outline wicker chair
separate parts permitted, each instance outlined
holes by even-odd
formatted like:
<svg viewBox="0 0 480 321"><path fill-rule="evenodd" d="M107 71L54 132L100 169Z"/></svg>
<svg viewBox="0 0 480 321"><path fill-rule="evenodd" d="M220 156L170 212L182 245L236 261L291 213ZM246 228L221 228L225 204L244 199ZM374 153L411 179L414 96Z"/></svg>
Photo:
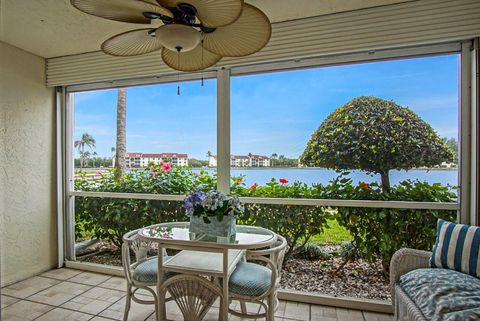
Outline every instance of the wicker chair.
<svg viewBox="0 0 480 321"><path fill-rule="evenodd" d="M431 252L405 248L404 248L397 251L393 256L390 265L390 285L394 315L394 320L399 321L428 321L418 307L400 287L399 282L401 276L411 271L422 268L429 268L429 261L432 254Z"/></svg>
<svg viewBox="0 0 480 321"><path fill-rule="evenodd" d="M177 304L183 316L183 320L188 321L202 321L217 298L222 296L221 288L206 278L194 275L180 274L167 279L162 285L162 290L170 293L171 297ZM221 314L219 310L219 319Z"/></svg>
<svg viewBox="0 0 480 321"><path fill-rule="evenodd" d="M247 262L240 262L230 277L229 284L229 299L240 301L241 311L229 309L230 313L238 317L251 319L266 318L266 321L274 321L274 313L278 306L278 298L275 296L280 284L280 278L283 261L287 245L286 239L278 235L278 240L271 248L260 250L252 250L247 252L246 257ZM246 302L251 302L261 304L258 313L249 313L246 308ZM247 261L260 261L266 263L265 266ZM264 312L259 313L263 306Z"/></svg>
<svg viewBox="0 0 480 321"><path fill-rule="evenodd" d="M140 239L138 235L139 229L127 233L123 236L122 255L122 263L127 283L127 290L125 310L123 320L127 321L131 304L131 300L141 304L154 304L156 314L158 313L157 308L157 296L155 291L149 287L157 285L157 264L158 256L156 255L148 257L148 251L154 248L154 244ZM153 296L153 300L143 300L135 295L140 288L147 291ZM135 262L131 263L131 250L135 255ZM173 273L165 274L165 278L173 276ZM164 260L170 258L164 253Z"/></svg>

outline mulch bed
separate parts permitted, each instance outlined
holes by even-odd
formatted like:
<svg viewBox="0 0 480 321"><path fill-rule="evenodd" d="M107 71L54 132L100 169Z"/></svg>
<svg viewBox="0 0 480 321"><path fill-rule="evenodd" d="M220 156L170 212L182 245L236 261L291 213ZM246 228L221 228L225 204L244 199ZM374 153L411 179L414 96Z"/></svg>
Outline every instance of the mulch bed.
<svg viewBox="0 0 480 321"><path fill-rule="evenodd" d="M358 260L346 263L340 270L339 267L344 263L343 259L337 256L332 256L328 258L316 260L308 260L300 258L292 258L285 262L283 268L281 283L282 288L296 290L306 292L336 296L352 297L381 300L385 300L390 299L388 280L383 273L380 261L372 265L362 260ZM92 253L76 258L79 261L118 266L121 266L121 251L114 246L103 243L99 243L94 246Z"/></svg>
<svg viewBox="0 0 480 321"><path fill-rule="evenodd" d="M352 297L382 300L390 299L388 280L384 275L382 270L381 263L371 265L361 260L349 262L342 268L338 270L339 266L343 263L343 259L336 257L328 259L314 260L313 261L302 259L293 258L284 263L281 282L282 288L314 293L336 296Z"/></svg>

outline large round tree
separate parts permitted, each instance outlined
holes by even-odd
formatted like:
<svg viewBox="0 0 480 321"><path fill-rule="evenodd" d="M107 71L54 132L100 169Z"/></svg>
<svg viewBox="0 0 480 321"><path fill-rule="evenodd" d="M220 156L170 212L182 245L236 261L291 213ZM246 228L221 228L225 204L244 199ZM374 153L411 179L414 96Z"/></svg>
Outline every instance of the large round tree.
<svg viewBox="0 0 480 321"><path fill-rule="evenodd" d="M441 164L444 161L451 161L453 157L452 152L429 124L424 121L409 108L400 106L393 102L384 100L374 97L361 96L352 100L331 113L314 133L308 143L300 159L301 163L307 166L315 166L338 169L356 169L380 174L382 187L386 191L390 189L389 171L393 169L399 170L420 167L429 167Z"/></svg>

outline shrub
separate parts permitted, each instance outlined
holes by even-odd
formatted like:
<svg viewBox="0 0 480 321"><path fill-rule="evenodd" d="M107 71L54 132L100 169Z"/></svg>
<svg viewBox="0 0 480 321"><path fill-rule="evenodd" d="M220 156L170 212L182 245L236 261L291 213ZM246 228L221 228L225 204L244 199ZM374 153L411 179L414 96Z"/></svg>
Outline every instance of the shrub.
<svg viewBox="0 0 480 321"><path fill-rule="evenodd" d="M343 258L345 262L358 260L364 256L355 245L355 244L349 241L345 241L347 242L342 242L340 246L338 251L341 258L342 257Z"/></svg>
<svg viewBox="0 0 480 321"><path fill-rule="evenodd" d="M329 259L330 255L330 254L317 244L308 242L302 247L297 251L296 256L309 260Z"/></svg>
<svg viewBox="0 0 480 321"><path fill-rule="evenodd" d="M118 246L122 245L122 236L127 232L142 227L162 222L183 221L188 220L184 214L183 202L175 201L128 199L118 199L90 197L76 197L75 202L76 237L80 239L93 234ZM75 180L75 190L102 192L140 193L161 194L186 194L196 189L209 190L214 189L216 185L216 177L205 171L195 173L185 168L175 167L168 171L163 171L161 165L152 165L148 168L133 171L123 176L119 179L115 179L111 173L107 173L100 178L94 180L82 178Z"/></svg>
<svg viewBox="0 0 480 321"><path fill-rule="evenodd" d="M342 207L337 209L337 221L351 233L354 244L367 260L373 261L378 258L382 260L384 271L388 271L391 257L395 251L402 247L408 247L426 250L431 250L435 238L437 218L441 218L452 221L456 220L456 211L440 210L411 209ZM347 199L402 201L437 202L455 202L456 195L452 192L451 187L438 184L430 184L423 182L406 180L395 186L387 193L381 191L377 183L367 184L362 182L357 185L353 185L351 180L340 176L330 184L327 189L338 198Z"/></svg>
<svg viewBox="0 0 480 321"><path fill-rule="evenodd" d="M390 259L393 253L402 246L430 250L435 238L437 217L453 221L456 217L456 211L374 208L356 208L352 207L330 208L314 206L271 204L244 204L249 218L237 220L241 224L247 224L260 226L270 229L286 238L289 246L287 256L303 249L312 237L321 233L328 227L327 220L335 218L352 235L354 247L368 260L382 259L384 268L388 270ZM326 199L440 202L454 202L456 197L449 186L407 180L391 188L389 192L384 192L377 183L368 184L364 182L354 185L345 172L326 185L318 184L309 186L298 181L288 185L285 179L271 181L264 186L245 186L242 177L234 177L231 193L238 196L276 198L319 198ZM89 197L76 197L75 202L76 236L80 239L94 235L117 245L121 244L123 234L131 230L160 222L183 221L188 219L184 213L183 202L133 199L116 199ZM75 181L76 190L103 192L182 194L187 194L197 189L205 191L216 189L216 176L204 171L195 173L186 168L175 167L169 171L162 171L161 166L152 166L147 169L138 170L125 175L120 180L107 173L99 179L91 180L80 178Z"/></svg>
<svg viewBox="0 0 480 321"><path fill-rule="evenodd" d="M326 225L327 218L332 217L331 213L322 207L312 206L288 205L266 204L245 204L245 206L249 219L242 223L255 225L267 228L285 237L288 244L288 249L286 253L286 258L304 246L309 241L312 236L322 233ZM232 187L232 193L239 196L258 197L306 198L311 196L312 189L307 184L296 182L288 186L284 179L277 180L273 179L264 186L258 186L254 185L248 189L241 181L241 179L233 178L235 183ZM285 183L278 183L281 181Z"/></svg>

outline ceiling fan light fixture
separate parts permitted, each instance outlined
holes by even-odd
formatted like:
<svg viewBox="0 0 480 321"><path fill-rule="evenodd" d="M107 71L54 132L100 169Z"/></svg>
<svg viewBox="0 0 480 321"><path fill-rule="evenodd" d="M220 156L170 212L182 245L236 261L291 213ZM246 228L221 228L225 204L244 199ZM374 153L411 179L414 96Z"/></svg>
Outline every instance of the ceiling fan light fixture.
<svg viewBox="0 0 480 321"><path fill-rule="evenodd" d="M198 46L201 41L202 36L200 32L194 28L186 25L180 24L168 24L158 28L155 32L155 35L164 47L172 51L176 51L187 52L192 50Z"/></svg>

